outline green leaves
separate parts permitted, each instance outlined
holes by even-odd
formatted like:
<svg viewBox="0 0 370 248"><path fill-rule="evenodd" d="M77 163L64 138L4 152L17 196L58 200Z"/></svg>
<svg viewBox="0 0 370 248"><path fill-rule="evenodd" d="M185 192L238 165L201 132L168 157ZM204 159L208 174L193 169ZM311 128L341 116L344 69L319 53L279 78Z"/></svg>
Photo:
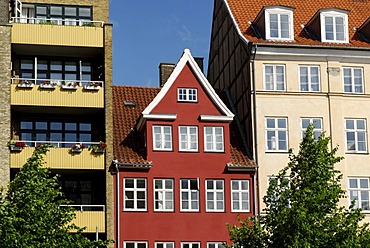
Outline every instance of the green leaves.
<svg viewBox="0 0 370 248"><path fill-rule="evenodd" d="M10 182L6 196L0 195L0 247L28 247L26 248L74 247L78 248L103 247L107 245L110 241L91 241L82 235L82 228L76 226L70 223L75 216L73 207L58 207L61 205L71 204L68 200L64 199L57 178L52 176L50 170L41 166L44 164L44 157L49 147L45 145L40 145L35 150L33 154L17 174L14 180Z"/></svg>
<svg viewBox="0 0 370 248"><path fill-rule="evenodd" d="M272 179L264 199L266 215L248 219L240 222L240 226L228 226L230 239L233 243L231 247L274 247L278 248L291 247L303 248L314 247L369 247L370 235L368 224L361 225L360 222L364 217L360 209L354 209L352 205L348 208L338 206L339 199L346 197L346 191L341 188L340 182L342 175L334 166L344 158L335 156L337 148L329 150L330 138L321 135L316 142L313 137L313 127L309 126L301 143L299 152L295 155L291 150L289 154L289 163Z"/></svg>

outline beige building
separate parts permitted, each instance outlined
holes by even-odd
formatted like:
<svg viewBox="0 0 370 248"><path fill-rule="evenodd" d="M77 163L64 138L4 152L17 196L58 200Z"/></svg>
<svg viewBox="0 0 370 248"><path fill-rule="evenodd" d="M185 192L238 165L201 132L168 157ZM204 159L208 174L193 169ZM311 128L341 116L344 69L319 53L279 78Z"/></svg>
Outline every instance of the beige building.
<svg viewBox="0 0 370 248"><path fill-rule="evenodd" d="M111 177L108 168L112 160L112 99L111 95L112 79L112 26L109 22L109 0L90 1L84 0L77 1L67 0L40 0L36 1L24 0L7 0L0 3L0 59L1 109L0 184L6 186L39 143L53 145L46 157L47 166L60 176L60 182L67 198L71 200L77 210L75 224L86 227L85 234L94 238L97 232L100 239L113 238L113 189Z"/></svg>
<svg viewBox="0 0 370 248"><path fill-rule="evenodd" d="M245 135L244 144L248 148L250 158L254 159L258 165L258 181L259 193L256 197L261 213L264 206L262 200L268 186L269 177L275 174L288 163L288 148L297 152L304 131L309 123L313 123L317 136L323 131L332 137L332 147L339 146L337 155L346 157L338 166L343 174L342 187L348 191L348 198L342 200L341 204L348 205L352 199L357 199L357 207L361 207L366 215L366 219L370 222L370 177L369 134L370 114L368 110L370 103L370 12L370 2L346 0L338 1L300 1L288 0L276 1L258 0L252 1L216 0L215 4L208 72L208 79L217 88L224 90L229 97L233 110L236 114L239 124Z"/></svg>

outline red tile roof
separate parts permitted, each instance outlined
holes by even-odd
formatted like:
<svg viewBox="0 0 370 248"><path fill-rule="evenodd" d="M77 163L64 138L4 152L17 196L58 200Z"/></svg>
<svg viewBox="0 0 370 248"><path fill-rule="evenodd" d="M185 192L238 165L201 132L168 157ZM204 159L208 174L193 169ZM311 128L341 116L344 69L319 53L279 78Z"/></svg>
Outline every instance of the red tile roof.
<svg viewBox="0 0 370 248"><path fill-rule="evenodd" d="M159 92L161 88L138 87L130 86L113 86L113 124L114 140L113 147L114 157L117 162L127 164L143 167L149 166L153 163L146 160L146 149L137 134L133 129L138 120L142 112L149 104ZM246 156L241 142L233 132L234 128L231 128L231 138L230 161L229 166L242 168L245 167L255 166L255 163ZM233 123L230 127L234 127ZM133 103L131 105L127 103Z"/></svg>
<svg viewBox="0 0 370 248"><path fill-rule="evenodd" d="M370 0L224 0L228 4L234 18L241 32L247 40L256 43L308 45L330 46L370 48L370 44L359 37L354 28L359 28L370 16ZM260 12L264 6L277 6L275 5L288 6L294 8L293 14L294 18L294 41L280 42L264 40L256 36L248 22L252 22ZM301 24L306 25L315 14L321 9L325 9L328 8L335 8L348 10L348 20L349 44L343 44L323 42L309 38L308 36L301 26Z"/></svg>

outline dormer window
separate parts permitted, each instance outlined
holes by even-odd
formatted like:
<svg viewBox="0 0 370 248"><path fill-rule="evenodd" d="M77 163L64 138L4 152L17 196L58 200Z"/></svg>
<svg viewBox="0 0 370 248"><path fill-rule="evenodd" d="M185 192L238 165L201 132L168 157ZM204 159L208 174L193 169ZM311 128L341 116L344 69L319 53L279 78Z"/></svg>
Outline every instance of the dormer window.
<svg viewBox="0 0 370 248"><path fill-rule="evenodd" d="M348 43L348 18L347 13L336 11L322 11L320 15L321 27L321 39L324 43L325 42Z"/></svg>
<svg viewBox="0 0 370 248"><path fill-rule="evenodd" d="M269 8L265 10L266 40L293 40L294 36L293 33L293 14L292 10L285 8Z"/></svg>
<svg viewBox="0 0 370 248"><path fill-rule="evenodd" d="M197 102L197 89L191 88L178 88L178 101L185 102Z"/></svg>

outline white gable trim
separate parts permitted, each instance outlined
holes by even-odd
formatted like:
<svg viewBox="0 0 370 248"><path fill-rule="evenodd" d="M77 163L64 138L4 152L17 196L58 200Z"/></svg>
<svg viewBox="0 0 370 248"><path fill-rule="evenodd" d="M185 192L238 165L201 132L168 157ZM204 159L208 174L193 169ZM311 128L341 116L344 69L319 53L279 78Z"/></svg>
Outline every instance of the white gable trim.
<svg viewBox="0 0 370 248"><path fill-rule="evenodd" d="M241 31L239 26L236 21L232 12L227 1L228 0L224 0L224 3L226 6L232 20L233 24L235 27L238 33L238 34L247 45L249 42L248 38L247 40L246 38Z"/></svg>
<svg viewBox="0 0 370 248"><path fill-rule="evenodd" d="M200 120L203 121L216 121L227 122L231 122L233 119L233 117L227 116L222 116L206 115L200 115Z"/></svg>
<svg viewBox="0 0 370 248"><path fill-rule="evenodd" d="M153 100L144 110L142 113L143 117L147 115L150 115L153 110L159 103L163 98L172 86L175 81L188 62L193 71L195 75L213 102L221 111L224 115L230 118L234 118L234 114L229 110L216 93L192 56L189 49L185 49L182 56L179 61L174 70L165 84L161 90Z"/></svg>

